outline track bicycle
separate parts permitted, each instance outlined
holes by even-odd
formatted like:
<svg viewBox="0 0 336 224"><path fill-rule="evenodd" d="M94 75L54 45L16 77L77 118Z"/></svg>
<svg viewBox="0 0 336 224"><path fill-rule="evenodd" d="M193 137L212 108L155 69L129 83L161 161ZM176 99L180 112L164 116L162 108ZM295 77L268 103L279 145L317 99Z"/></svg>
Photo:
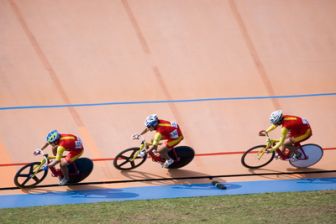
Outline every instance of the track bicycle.
<svg viewBox="0 0 336 224"><path fill-rule="evenodd" d="M278 140L271 139L266 133L267 139L266 145L258 145L251 148L244 152L241 158L242 165L246 167L251 169L255 169L263 167L272 162L276 156L283 160L288 161L293 167L302 168L306 168L311 166L315 164L320 161L323 155L323 151L322 147L316 144L306 144L302 145L299 143L296 144L293 152L291 153L285 154L279 149L276 150L276 152L270 150L277 142ZM293 155L296 155L297 158L293 158ZM289 150L287 147L285 150Z"/></svg>
<svg viewBox="0 0 336 224"><path fill-rule="evenodd" d="M126 149L117 154L113 162L114 167L120 170L129 170L134 169L140 166L146 161L148 157L151 157L152 161L162 163L166 160L163 158L161 158L159 154L150 150L147 151L151 143L146 142L144 138L141 135L141 142L139 147L134 147ZM169 166L168 169L176 169L185 166L190 163L193 159L195 155L194 151L191 147L187 146L178 146L168 151L168 155L174 160L174 163ZM145 151L144 156L140 156L140 152Z"/></svg>
<svg viewBox="0 0 336 224"><path fill-rule="evenodd" d="M53 177L58 177L59 179L63 178L63 174L61 170L54 167L50 167L46 168L46 167L55 156L50 156L47 154L43 154L41 162L33 162L25 165L18 170L14 178L14 182L17 187L22 188L27 188L36 186L44 180L48 173L48 170L50 170ZM83 180L88 176L89 176L93 169L93 164L92 160L88 158L83 157L76 160L72 163L67 166L69 173L69 180L67 184L77 183Z"/></svg>

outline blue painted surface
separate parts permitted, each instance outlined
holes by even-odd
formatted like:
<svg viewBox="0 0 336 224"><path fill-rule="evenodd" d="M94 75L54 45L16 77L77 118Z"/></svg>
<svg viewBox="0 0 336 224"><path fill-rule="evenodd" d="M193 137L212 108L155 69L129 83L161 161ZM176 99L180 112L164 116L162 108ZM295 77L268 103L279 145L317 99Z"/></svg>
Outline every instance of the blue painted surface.
<svg viewBox="0 0 336 224"><path fill-rule="evenodd" d="M336 190L336 178L316 178L312 179L300 179L282 180L262 181L234 182L224 183L227 188L226 190L221 190L212 185L211 183L207 184L170 185L160 186L136 187L131 188L111 189L85 190L61 192L53 192L33 194L3 195L0 196L0 208L28 207L33 206L59 205L68 204L91 203L100 202L120 201L135 200L147 200L167 198L192 197L209 196L248 194L254 194L270 192L290 192L307 191L330 190Z"/></svg>
<svg viewBox="0 0 336 224"><path fill-rule="evenodd" d="M228 97L206 98L187 99L167 100L156 100L134 101L114 102L92 103L70 104L48 105L38 105L16 106L0 107L0 111L3 110L12 110L33 109L42 109L55 108L78 107L94 107L101 106L122 105L145 104L150 104L173 103L188 103L193 102L216 101L226 101L249 100L253 100L274 99L279 98L283 99L292 98L320 97L329 96L336 96L336 93L318 93L314 94L305 94L287 95L265 96L256 96L234 97Z"/></svg>

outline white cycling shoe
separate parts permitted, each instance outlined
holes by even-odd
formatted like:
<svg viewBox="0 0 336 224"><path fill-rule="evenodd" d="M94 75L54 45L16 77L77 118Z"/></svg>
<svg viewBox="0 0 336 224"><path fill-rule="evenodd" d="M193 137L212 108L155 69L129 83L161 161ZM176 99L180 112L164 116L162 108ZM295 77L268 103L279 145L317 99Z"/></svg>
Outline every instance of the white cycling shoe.
<svg viewBox="0 0 336 224"><path fill-rule="evenodd" d="M163 164L162 166L163 168L167 168L174 163L174 160L170 158L171 159L166 160Z"/></svg>
<svg viewBox="0 0 336 224"><path fill-rule="evenodd" d="M146 154L146 150L142 150L138 155L139 157L144 158Z"/></svg>
<svg viewBox="0 0 336 224"><path fill-rule="evenodd" d="M70 179L63 178L62 180L61 178L59 185L63 186L67 184L69 180Z"/></svg>

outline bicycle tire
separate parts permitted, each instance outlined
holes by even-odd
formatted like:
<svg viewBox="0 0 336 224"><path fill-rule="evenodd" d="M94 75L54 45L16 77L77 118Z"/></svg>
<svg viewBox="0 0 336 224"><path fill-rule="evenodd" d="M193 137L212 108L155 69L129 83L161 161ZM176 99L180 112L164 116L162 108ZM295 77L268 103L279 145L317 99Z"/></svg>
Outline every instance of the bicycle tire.
<svg viewBox="0 0 336 224"><path fill-rule="evenodd" d="M94 166L92 160L88 158L83 157L74 161L75 165L75 166L72 164L70 164L67 166L69 171L69 179L68 183L70 184L72 183L76 183L80 182L90 175L92 171ZM70 174L75 173L78 172L77 174L73 175ZM77 168L75 168L76 165Z"/></svg>
<svg viewBox="0 0 336 224"><path fill-rule="evenodd" d="M137 168L145 162L147 158L147 154L146 153L144 157L139 157L139 156L133 161L129 161L140 148L138 147L132 147L134 148L129 148L122 151L118 154L116 156L113 161L113 164L116 169L123 170L129 170Z"/></svg>
<svg viewBox="0 0 336 224"><path fill-rule="evenodd" d="M269 164L273 160L275 156L275 152L273 152L265 153L261 159L259 161L257 158L257 152L258 152L267 146L265 145L259 145L251 148L244 152L241 158L241 161L242 165L250 169L255 169L263 167ZM253 165L252 163L251 160L256 162L257 165ZM266 154L269 157L265 157ZM256 155L251 155L254 154Z"/></svg>
<svg viewBox="0 0 336 224"><path fill-rule="evenodd" d="M169 156L175 160L174 163L169 166L168 169L175 169L183 167L190 163L193 159L195 155L195 154L194 150L190 147L186 146L179 146L174 149L175 151L175 153L171 150L168 152ZM177 159L176 157L177 155Z"/></svg>
<svg viewBox="0 0 336 224"><path fill-rule="evenodd" d="M22 167L19 169L14 177L14 183L17 187L22 188L28 188L33 187L40 183L44 180L48 173L48 170L40 170L36 173L39 173L44 172L40 178L36 175L33 178L29 176L32 175L34 166L38 166L42 163L40 162L33 162L28 164L27 164ZM21 173L26 170L28 168L29 170L27 174ZM34 182L30 184L27 184L31 181L29 180L34 180ZM23 178L25 178L25 180L23 181L19 181Z"/></svg>
<svg viewBox="0 0 336 224"><path fill-rule="evenodd" d="M316 144L306 144L301 146L305 153L308 157L308 159L304 160L300 159L296 160L289 160L289 162L293 167L300 168L306 168L312 166L317 163L322 159L323 155L323 151L322 147ZM306 147L314 147L312 148L308 148Z"/></svg>

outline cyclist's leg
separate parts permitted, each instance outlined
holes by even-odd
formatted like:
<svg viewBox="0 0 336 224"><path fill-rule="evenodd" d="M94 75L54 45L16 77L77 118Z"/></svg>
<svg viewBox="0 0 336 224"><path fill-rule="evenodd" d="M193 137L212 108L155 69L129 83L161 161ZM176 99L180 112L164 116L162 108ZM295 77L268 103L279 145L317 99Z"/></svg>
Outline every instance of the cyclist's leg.
<svg viewBox="0 0 336 224"><path fill-rule="evenodd" d="M159 152L161 157L167 160L170 159L171 159L168 154L168 151L172 149L177 145L183 140L183 136L181 136L178 138L173 140L169 140L162 146L158 149L158 153Z"/></svg>
<svg viewBox="0 0 336 224"><path fill-rule="evenodd" d="M60 168L63 174L63 177L68 180L69 178L69 172L67 168L68 163L65 158L63 158L61 159Z"/></svg>
<svg viewBox="0 0 336 224"><path fill-rule="evenodd" d="M293 151L294 153L295 147L291 139L292 138L287 138L285 142L282 149L282 152L288 159L292 154Z"/></svg>
<svg viewBox="0 0 336 224"><path fill-rule="evenodd" d="M61 160L61 162L60 167L63 173L65 179L69 179L69 172L67 166L71 163L72 163L76 160L82 155L84 150L79 150L77 151L70 151L66 156L66 157Z"/></svg>
<svg viewBox="0 0 336 224"><path fill-rule="evenodd" d="M168 153L169 149L166 144L165 145L159 146L157 151L160 155L160 157L166 160L170 159L169 158L169 157Z"/></svg>
<svg viewBox="0 0 336 224"><path fill-rule="evenodd" d="M312 132L311 129L308 129L303 135L295 136L293 136L290 138L291 146L288 146L288 147L291 151L291 156L295 156L295 155L297 151L296 149L299 147L300 147L300 143L308 139L312 136ZM300 155L297 155L297 157L300 157Z"/></svg>
<svg viewBox="0 0 336 224"><path fill-rule="evenodd" d="M292 139L291 139L295 146L296 145L300 145L298 144L308 139L312 136L312 132L311 129L308 129L303 135L297 136L293 136Z"/></svg>

